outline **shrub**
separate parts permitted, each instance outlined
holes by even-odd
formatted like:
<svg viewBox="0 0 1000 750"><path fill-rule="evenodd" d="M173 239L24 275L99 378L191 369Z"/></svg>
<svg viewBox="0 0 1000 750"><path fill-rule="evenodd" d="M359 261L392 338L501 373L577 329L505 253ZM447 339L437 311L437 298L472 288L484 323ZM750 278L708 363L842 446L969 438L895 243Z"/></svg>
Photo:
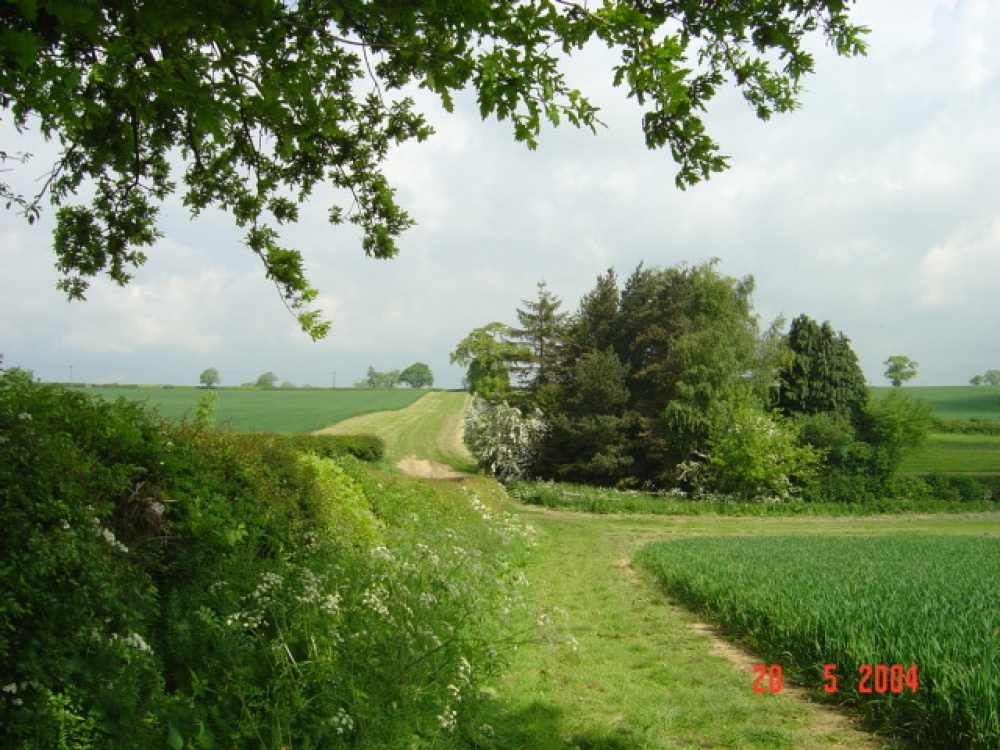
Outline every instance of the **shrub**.
<svg viewBox="0 0 1000 750"><path fill-rule="evenodd" d="M482 467L505 482L526 476L530 473L540 439L547 429L540 413L526 416L518 408L505 403L492 404L477 396L464 419L464 439L470 451Z"/></svg>
<svg viewBox="0 0 1000 750"><path fill-rule="evenodd" d="M109 404L60 387L39 385L15 370L0 377L0 747L95 749L249 747L259 748L460 746L463 728L474 714L477 684L499 668L505 615L516 602L518 527L479 492L449 485L447 498L421 484L385 478L357 459L304 456L282 436L220 432L162 422L131 401Z"/></svg>
<svg viewBox="0 0 1000 750"><path fill-rule="evenodd" d="M312 434L304 433L284 435L290 446L299 451L306 452L325 458L332 458L340 456L349 455L367 462L377 462L383 460L385 456L385 443L380 437L373 435L344 435Z"/></svg>

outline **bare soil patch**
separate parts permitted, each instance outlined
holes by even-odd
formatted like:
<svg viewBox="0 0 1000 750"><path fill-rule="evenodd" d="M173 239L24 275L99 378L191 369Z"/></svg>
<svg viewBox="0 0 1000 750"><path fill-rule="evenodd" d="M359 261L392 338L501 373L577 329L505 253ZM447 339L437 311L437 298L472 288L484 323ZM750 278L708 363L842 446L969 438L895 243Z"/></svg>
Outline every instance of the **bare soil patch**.
<svg viewBox="0 0 1000 750"><path fill-rule="evenodd" d="M419 458L413 455L408 455L396 463L396 467L410 476L427 479L459 479L474 476L464 472L460 472L446 465L425 459Z"/></svg>

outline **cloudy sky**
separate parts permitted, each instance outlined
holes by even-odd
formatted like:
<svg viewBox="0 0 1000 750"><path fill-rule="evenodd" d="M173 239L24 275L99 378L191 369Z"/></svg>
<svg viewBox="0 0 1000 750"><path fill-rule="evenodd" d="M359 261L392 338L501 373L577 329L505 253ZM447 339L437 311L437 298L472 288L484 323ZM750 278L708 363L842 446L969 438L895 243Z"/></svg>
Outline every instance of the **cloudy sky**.
<svg viewBox="0 0 1000 750"><path fill-rule="evenodd" d="M1000 288L1000 44L1000 4L987 0L860 0L853 14L871 29L867 58L839 59L816 39L817 71L807 82L801 110L761 124L737 95L719 97L710 116L710 128L732 161L731 170L683 193L674 187L675 168L668 153L645 150L636 107L610 85L609 61L599 49L574 64L575 84L594 94L608 128L595 135L566 127L545 132L535 153L514 141L507 123L482 122L469 99L451 116L429 103L437 134L428 142L397 150L388 168L403 204L419 224L404 236L400 256L387 262L365 258L352 228L331 228L324 220L328 200L318 193L285 237L301 250L334 330L319 344L301 333L226 215L210 213L194 220L175 202L162 215L163 238L127 288L97 280L84 303L69 303L55 290L50 215L31 228L13 213L0 214L0 348L7 364L30 368L45 381L197 384L202 369L216 366L225 386L248 382L267 369L297 384L347 386L361 379L369 365L384 371L426 361L443 387L459 387L464 372L447 361L450 351L470 330L493 320L515 323L515 309L544 278L569 310L610 266L624 279L640 261L660 267L718 257L723 274L756 278L755 308L764 322L805 313L850 337L869 382L885 385L883 359L901 353L921 363L916 385L964 385L972 375L1000 367L1000 335L995 308ZM31 150L39 156L22 174L42 174L42 146L17 144L3 124L4 151Z"/></svg>

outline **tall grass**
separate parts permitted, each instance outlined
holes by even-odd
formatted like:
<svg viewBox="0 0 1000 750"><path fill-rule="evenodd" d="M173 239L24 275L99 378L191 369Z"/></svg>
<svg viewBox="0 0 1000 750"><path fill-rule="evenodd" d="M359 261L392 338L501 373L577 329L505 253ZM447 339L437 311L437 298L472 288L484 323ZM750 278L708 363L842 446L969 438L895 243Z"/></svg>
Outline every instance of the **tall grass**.
<svg viewBox="0 0 1000 750"><path fill-rule="evenodd" d="M669 593L720 623L726 631L744 638L770 661L825 696L824 666L835 665L840 684L834 698L851 704L881 729L919 741L921 747L995 748L1000 745L1000 596L995 587L1000 574L1000 538L907 535L894 537L834 538L801 537L703 538L654 543L642 548L635 559L658 579ZM860 666L918 666L918 691L862 693Z"/></svg>

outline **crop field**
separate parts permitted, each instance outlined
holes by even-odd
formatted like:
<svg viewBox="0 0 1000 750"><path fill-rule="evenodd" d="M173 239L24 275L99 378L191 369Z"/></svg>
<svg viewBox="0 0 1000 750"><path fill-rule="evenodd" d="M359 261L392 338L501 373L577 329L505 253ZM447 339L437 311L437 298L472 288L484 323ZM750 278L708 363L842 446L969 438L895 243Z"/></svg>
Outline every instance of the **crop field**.
<svg viewBox="0 0 1000 750"><path fill-rule="evenodd" d="M904 473L962 473L993 474L1000 473L1000 435L937 433L931 435L925 446L905 457L900 468Z"/></svg>
<svg viewBox="0 0 1000 750"><path fill-rule="evenodd" d="M932 407L934 416L943 419L980 420L1000 422L1000 387L996 386L903 386L903 393L922 399ZM877 398L886 395L894 389L889 386L871 387L871 392Z"/></svg>
<svg viewBox="0 0 1000 750"><path fill-rule="evenodd" d="M1000 538L993 536L950 536L927 534L904 534L896 536L777 536L688 538L645 545L635 559L675 598L718 622L726 632L739 636L766 659L753 686L759 691L773 692L783 678L802 683L817 695L850 704L883 730L920 742L921 747L994 748L1000 746L1000 597L994 584L1000 576Z"/></svg>
<svg viewBox="0 0 1000 750"><path fill-rule="evenodd" d="M212 391L218 398L216 425L241 431L259 430L297 433L314 431L356 416L382 411L390 411L405 408L426 394L427 390L407 389L255 389L217 388ZM199 388L92 386L82 390L110 401L120 397L144 402L168 419L193 418L199 399L207 390Z"/></svg>

